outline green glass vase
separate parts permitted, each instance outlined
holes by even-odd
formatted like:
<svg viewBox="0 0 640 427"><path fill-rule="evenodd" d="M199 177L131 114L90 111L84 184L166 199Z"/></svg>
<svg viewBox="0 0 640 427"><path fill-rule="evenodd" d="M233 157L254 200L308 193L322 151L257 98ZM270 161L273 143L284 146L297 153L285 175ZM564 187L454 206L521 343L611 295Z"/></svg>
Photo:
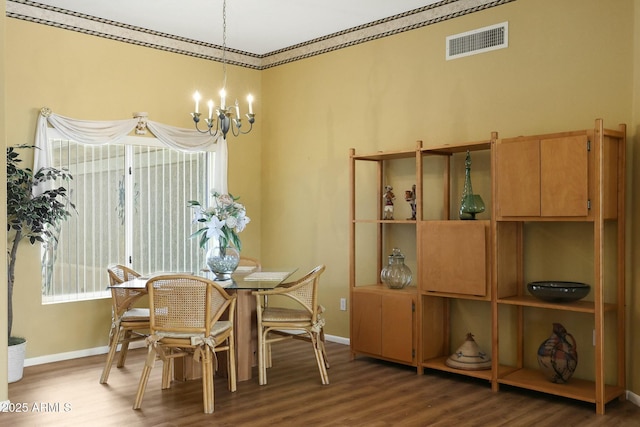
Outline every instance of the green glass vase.
<svg viewBox="0 0 640 427"><path fill-rule="evenodd" d="M465 179L459 214L460 220L475 220L478 213L484 212L485 208L485 205L480 195L473 193L470 174L471 170L471 160L470 151L467 149L465 164Z"/></svg>

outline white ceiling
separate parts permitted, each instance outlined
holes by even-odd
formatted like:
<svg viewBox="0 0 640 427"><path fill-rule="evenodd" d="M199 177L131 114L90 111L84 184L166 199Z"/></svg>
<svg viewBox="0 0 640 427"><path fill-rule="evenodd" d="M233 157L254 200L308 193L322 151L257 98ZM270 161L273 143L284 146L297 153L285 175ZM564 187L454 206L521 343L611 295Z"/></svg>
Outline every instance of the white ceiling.
<svg viewBox="0 0 640 427"><path fill-rule="evenodd" d="M228 0L226 9L227 23L227 47L252 54L262 55L327 35L435 3L441 0ZM222 18L223 0L34 0L39 3L164 33L222 46Z"/></svg>

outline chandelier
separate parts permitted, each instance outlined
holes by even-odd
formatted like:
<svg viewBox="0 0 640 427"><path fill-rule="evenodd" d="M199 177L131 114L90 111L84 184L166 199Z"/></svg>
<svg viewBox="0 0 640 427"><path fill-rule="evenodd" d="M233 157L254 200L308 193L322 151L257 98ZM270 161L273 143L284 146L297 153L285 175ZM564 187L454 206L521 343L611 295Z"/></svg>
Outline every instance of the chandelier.
<svg viewBox="0 0 640 427"><path fill-rule="evenodd" d="M216 107L213 100L207 101L208 113L208 117L204 119L207 125L207 129L200 129L198 125L200 121L199 103L201 99L200 93L196 91L193 96L195 103L195 111L191 114L197 131L201 133L208 133L215 137L220 132L225 139L230 129L234 136L249 133L252 129L255 118L252 107L253 99L252 95L247 95L248 107L248 113L244 115L248 118L249 128L245 131L241 130L242 126L242 119L237 98L234 105L230 106L226 104L227 95L226 90L227 63L226 52L226 0L223 0L223 47L222 52L223 74L223 83L222 88L219 93L220 97L220 104Z"/></svg>

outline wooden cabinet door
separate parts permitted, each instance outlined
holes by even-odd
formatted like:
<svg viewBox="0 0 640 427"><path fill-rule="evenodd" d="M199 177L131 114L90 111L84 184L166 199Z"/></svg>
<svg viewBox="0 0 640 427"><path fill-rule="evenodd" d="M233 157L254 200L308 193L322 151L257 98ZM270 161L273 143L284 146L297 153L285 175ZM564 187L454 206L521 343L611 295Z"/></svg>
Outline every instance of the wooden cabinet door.
<svg viewBox="0 0 640 427"><path fill-rule="evenodd" d="M352 327L353 335L351 338L351 345L354 350L375 355L380 355L382 351L381 343L382 329L381 295L377 293L367 292L354 292L352 304Z"/></svg>
<svg viewBox="0 0 640 427"><path fill-rule="evenodd" d="M500 141L496 144L496 190L497 212L498 216L540 216L540 148L539 141L535 139L527 140L516 139Z"/></svg>
<svg viewBox="0 0 640 427"><path fill-rule="evenodd" d="M408 362L412 362L414 358L414 325L415 323L414 300L411 295L398 292L398 294L385 294L382 298L382 356L391 359Z"/></svg>
<svg viewBox="0 0 640 427"><path fill-rule="evenodd" d="M588 191L589 185L587 139L585 134L575 136L559 136L555 138L534 139L518 138L500 141L496 145L496 187L497 215L501 217L567 217L588 215Z"/></svg>
<svg viewBox="0 0 640 427"><path fill-rule="evenodd" d="M588 162L587 139L586 135L545 139L540 140L541 190L541 216L588 216Z"/></svg>
<svg viewBox="0 0 640 427"><path fill-rule="evenodd" d="M490 265L489 250L489 240L490 225L489 221L427 221L421 223L420 240L423 255L419 265L423 270L422 286L426 291L456 294L486 296L488 291Z"/></svg>

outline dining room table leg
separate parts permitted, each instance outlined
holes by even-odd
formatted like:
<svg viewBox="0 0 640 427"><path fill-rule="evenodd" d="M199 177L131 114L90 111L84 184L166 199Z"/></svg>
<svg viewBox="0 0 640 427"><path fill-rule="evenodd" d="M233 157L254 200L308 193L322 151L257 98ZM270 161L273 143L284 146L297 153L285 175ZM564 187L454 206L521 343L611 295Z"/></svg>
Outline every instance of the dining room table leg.
<svg viewBox="0 0 640 427"><path fill-rule="evenodd" d="M235 315L234 324L236 359L237 366L236 373L237 381L249 381L252 377L252 371L253 367L257 366L257 332L256 301L251 290L243 290L229 289L230 293L236 292L237 297L236 310ZM175 360L175 380L182 381L201 378L200 364L191 358L180 358ZM227 356L226 351L216 355L217 363L217 370L216 374L226 378L227 374L226 361Z"/></svg>
<svg viewBox="0 0 640 427"><path fill-rule="evenodd" d="M257 365L257 330L256 307L256 301L250 290L236 290L237 294L236 317L234 325L235 331L237 362L237 381L246 381L252 378L252 368Z"/></svg>

